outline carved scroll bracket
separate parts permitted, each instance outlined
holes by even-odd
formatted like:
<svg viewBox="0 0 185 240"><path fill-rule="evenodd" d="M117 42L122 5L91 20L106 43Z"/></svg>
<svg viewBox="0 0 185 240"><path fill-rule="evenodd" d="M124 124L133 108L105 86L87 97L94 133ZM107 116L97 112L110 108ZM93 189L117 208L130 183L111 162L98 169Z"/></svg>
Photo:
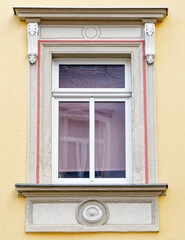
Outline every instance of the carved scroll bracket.
<svg viewBox="0 0 185 240"><path fill-rule="evenodd" d="M147 20L148 19L144 20L143 19L144 24L144 28L145 42L145 57L148 64L153 64L155 59L155 24L156 20L155 19L151 20L153 19Z"/></svg>
<svg viewBox="0 0 185 240"><path fill-rule="evenodd" d="M38 55L38 23L36 22L29 22L27 27L28 39L28 59L31 64L32 64L36 63Z"/></svg>

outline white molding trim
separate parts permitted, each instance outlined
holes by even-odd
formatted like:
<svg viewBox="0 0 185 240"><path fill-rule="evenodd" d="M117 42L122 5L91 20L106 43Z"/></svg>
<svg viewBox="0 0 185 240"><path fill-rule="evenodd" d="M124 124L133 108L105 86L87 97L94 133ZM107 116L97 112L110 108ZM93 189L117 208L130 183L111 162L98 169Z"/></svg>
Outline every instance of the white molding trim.
<svg viewBox="0 0 185 240"><path fill-rule="evenodd" d="M28 18L40 18L41 21L55 20L113 20L122 20L126 21L127 20L142 21L143 18L151 19L155 19L158 21L162 21L168 14L168 7L121 7L113 8L101 7L103 8L97 7L69 7L63 8L65 7L35 7L15 6L13 8L15 16L16 14L21 20L25 20Z"/></svg>
<svg viewBox="0 0 185 240"><path fill-rule="evenodd" d="M146 22L144 25L145 44L145 54L146 60L148 64L152 64L154 63L155 55L155 23L151 22Z"/></svg>
<svg viewBox="0 0 185 240"><path fill-rule="evenodd" d="M27 27L28 39L28 58L30 63L32 64L36 63L38 55L38 31L39 33L38 27L38 23L36 22L28 23Z"/></svg>
<svg viewBox="0 0 185 240"><path fill-rule="evenodd" d="M121 185L117 184L114 186L110 185L104 186L106 185L100 185L94 186L86 184L87 185L82 185L78 186L66 184L36 184L20 183L16 183L15 186L18 193L18 197L24 197L22 198L31 197L60 197L69 196L69 192L72 197L78 196L82 196L87 195L87 197L94 193L96 197L105 196L105 193L108 193L108 196L126 196L124 197L140 196L140 197L148 195L149 196L166 196L166 191L169 185L165 183L155 184L131 184Z"/></svg>
<svg viewBox="0 0 185 240"><path fill-rule="evenodd" d="M62 43L58 44L45 42L47 43L41 43L41 76L40 80L41 86L41 107L41 121L40 128L41 126L40 147L41 151L40 158L40 183L52 183L52 172L51 161L52 157L51 142L53 138L51 138L52 134L51 121L51 113L52 105L51 101L52 83L50 77L52 73L51 65L52 63L51 58L54 53L55 58L59 55L61 59L62 55L66 56L66 62L71 55L76 56L76 60L79 52L79 54L85 53L84 59L87 59L86 54L89 50L88 57L91 52L96 54L96 56L100 56L106 54L111 57L112 53L115 58L115 62L118 57L123 57L124 61L124 54L132 54L131 66L132 72L131 77L132 81L130 83L134 84L134 101L132 101L132 116L133 130L131 134L133 141L133 152L130 153L133 154L133 175L132 173L133 183L145 183L144 158L144 135L143 112L143 71L139 71L142 67L141 57L142 51L142 43L111 43L100 44L98 43L80 43L82 44L76 43L67 44ZM70 55L66 55L70 49ZM156 179L151 182L156 182ZM115 100L118 97L114 97ZM65 61L64 57L63 61Z"/></svg>

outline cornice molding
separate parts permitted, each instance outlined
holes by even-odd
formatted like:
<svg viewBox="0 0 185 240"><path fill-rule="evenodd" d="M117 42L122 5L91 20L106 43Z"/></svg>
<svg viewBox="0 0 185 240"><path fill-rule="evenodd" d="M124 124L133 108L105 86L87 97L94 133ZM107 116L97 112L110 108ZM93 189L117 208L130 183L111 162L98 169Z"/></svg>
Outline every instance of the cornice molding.
<svg viewBox="0 0 185 240"><path fill-rule="evenodd" d="M165 196L166 194L166 189L168 188L168 184L140 184L117 186L99 186L101 185L93 186L66 186L57 184L15 184L16 189L19 197L50 197L63 197L67 195L68 196L69 194L74 196L89 195L93 195L98 197L102 195L105 196L107 192L108 196L110 196L114 195L115 196L122 196L126 197L131 196Z"/></svg>
<svg viewBox="0 0 185 240"><path fill-rule="evenodd" d="M21 20L25 21L29 18L40 18L41 21L72 20L110 20L137 21L142 21L142 19L156 19L156 21L162 21L168 14L168 7L125 7L109 8L101 7L103 8L97 7L35 7L15 6L13 8L14 14L18 16Z"/></svg>

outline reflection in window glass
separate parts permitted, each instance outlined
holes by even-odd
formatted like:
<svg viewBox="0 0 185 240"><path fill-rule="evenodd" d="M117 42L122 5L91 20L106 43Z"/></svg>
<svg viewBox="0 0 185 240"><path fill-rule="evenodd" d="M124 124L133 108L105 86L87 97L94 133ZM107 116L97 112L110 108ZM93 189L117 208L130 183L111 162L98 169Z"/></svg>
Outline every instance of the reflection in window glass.
<svg viewBox="0 0 185 240"><path fill-rule="evenodd" d="M125 66L123 65L59 65L59 88L124 88L125 86Z"/></svg>
<svg viewBox="0 0 185 240"><path fill-rule="evenodd" d="M59 170L58 175L59 173L59 178L89 178L89 102L59 102Z"/></svg>
<svg viewBox="0 0 185 240"><path fill-rule="evenodd" d="M125 167L125 124L125 102L96 102L95 105L95 178L126 178Z"/></svg>

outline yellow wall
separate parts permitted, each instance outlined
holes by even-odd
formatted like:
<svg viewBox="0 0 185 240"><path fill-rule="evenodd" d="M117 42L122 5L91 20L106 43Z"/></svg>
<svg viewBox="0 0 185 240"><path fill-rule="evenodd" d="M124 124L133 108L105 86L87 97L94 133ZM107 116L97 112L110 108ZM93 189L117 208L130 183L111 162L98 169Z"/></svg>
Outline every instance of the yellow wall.
<svg viewBox="0 0 185 240"><path fill-rule="evenodd" d="M25 240L30 239L41 240L58 239L69 240L114 239L118 240L123 239L131 240L134 239L141 240L145 239L150 240L185 240L185 209L184 205L185 195L185 189L184 185L185 179L185 91L185 65L184 61L185 49L185 19L184 15L185 5L185 0L131 0L127 1L121 0L104 0L99 1L91 0L70 0L66 1L62 0L25 0L0 0L0 7L0 115L0 191L1 195L0 200L0 239L5 240L13 239L16 240ZM169 6L169 16L165 18L164 23L158 23L156 27L156 81L157 103L157 131L158 139L157 143L158 151L158 174L160 183L169 183L169 188L166 197L160 197L159 204L160 233L127 233L67 234L59 233L53 234L39 233L25 233L25 199L21 198L18 199L14 186L15 182L22 183L26 182L27 120L27 104L28 76L26 23L20 21L13 13L12 6L22 6L28 6L111 6L115 7L120 6Z"/></svg>

